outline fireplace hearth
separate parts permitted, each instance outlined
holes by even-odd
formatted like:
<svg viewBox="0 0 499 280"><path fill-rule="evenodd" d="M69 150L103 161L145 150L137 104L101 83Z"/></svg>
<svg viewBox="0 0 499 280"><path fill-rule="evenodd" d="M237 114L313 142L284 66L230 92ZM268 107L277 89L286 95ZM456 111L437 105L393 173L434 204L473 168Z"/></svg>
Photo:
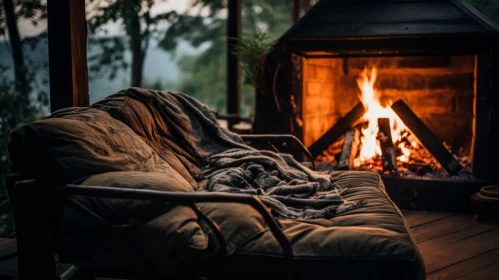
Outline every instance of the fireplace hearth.
<svg viewBox="0 0 499 280"><path fill-rule="evenodd" d="M499 154L497 133L499 129L497 110L499 90L499 27L461 0L407 0L347 1L322 0L282 36L267 59L268 68L265 74L265 86L257 95L257 106L253 128L256 133L291 133L301 139L310 150L319 168L339 170L369 170L381 174L391 197L402 207L447 210L466 209L469 204L469 196L485 183L498 182L498 172L492 169Z"/></svg>
<svg viewBox="0 0 499 280"><path fill-rule="evenodd" d="M388 174L437 176L443 178L453 177L472 178L470 156L472 138L471 127L473 114L473 57L426 57L430 66L421 64L424 57L391 58L354 60L335 59L307 60L304 69L304 85L302 102L304 109L304 141L315 158L325 166L342 169L370 169ZM326 132L318 123L324 121L334 123ZM320 94L324 87L330 87L330 94ZM353 107L343 118L341 109ZM345 161L348 154L349 161L338 166L341 156ZM367 66L375 63L382 66ZM443 144L437 139L445 139ZM347 139L347 145L341 144ZM439 133L437 137L432 131ZM423 121L418 115L424 117Z"/></svg>

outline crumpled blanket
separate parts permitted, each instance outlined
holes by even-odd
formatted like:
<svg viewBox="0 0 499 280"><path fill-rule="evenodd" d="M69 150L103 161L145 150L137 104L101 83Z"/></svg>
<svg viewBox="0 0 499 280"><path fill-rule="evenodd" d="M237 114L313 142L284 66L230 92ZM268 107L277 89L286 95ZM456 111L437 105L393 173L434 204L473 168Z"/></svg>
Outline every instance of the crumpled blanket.
<svg viewBox="0 0 499 280"><path fill-rule="evenodd" d="M330 218L336 215L358 207L365 202L347 202L341 197L342 187L332 183L328 174L315 172L298 163L289 154L280 154L270 151L258 151L246 149L235 148L213 155L210 159L208 166L201 170L200 176L209 179L206 189L210 191L240 193L259 195L261 199L278 217L307 219L320 218Z"/></svg>
<svg viewBox="0 0 499 280"><path fill-rule="evenodd" d="M342 188L332 183L329 174L313 171L300 164L289 155L266 151L259 151L245 144L240 136L218 125L214 111L194 98L185 94L176 92L165 92L136 88L130 88L119 93L140 101L152 104L167 124L178 145L195 159L194 164L199 168L191 173L197 181L208 180L204 191L258 194L262 200L278 217L289 218L329 218L346 211L359 207L364 202L347 202L341 196Z"/></svg>

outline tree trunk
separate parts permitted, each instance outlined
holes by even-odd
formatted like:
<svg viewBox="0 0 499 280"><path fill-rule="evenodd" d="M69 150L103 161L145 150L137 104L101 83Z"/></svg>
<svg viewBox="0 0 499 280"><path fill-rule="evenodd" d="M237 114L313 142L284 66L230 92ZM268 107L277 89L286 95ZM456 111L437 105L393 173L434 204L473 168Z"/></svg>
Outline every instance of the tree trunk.
<svg viewBox="0 0 499 280"><path fill-rule="evenodd" d="M138 2L131 5L130 4L129 11L130 18L127 22L127 32L130 38L130 48L132 56L131 83L131 87L140 87L142 84L142 75L143 67L145 56L145 50L142 49L142 45L143 37L141 31L140 21L139 14L141 1L135 1Z"/></svg>
<svg viewBox="0 0 499 280"><path fill-rule="evenodd" d="M131 40L132 63L131 80L131 86L134 87L140 87L142 84L142 78L143 64L145 56L141 45L142 41L141 38L136 38L132 37Z"/></svg>
<svg viewBox="0 0 499 280"><path fill-rule="evenodd" d="M15 13L13 2L12 0L3 0L3 6L5 13L10 43L14 65L14 69L16 84L16 88L22 93L24 97L28 97L28 86L26 76L26 71L24 62L22 46L18 29L17 24L17 17Z"/></svg>

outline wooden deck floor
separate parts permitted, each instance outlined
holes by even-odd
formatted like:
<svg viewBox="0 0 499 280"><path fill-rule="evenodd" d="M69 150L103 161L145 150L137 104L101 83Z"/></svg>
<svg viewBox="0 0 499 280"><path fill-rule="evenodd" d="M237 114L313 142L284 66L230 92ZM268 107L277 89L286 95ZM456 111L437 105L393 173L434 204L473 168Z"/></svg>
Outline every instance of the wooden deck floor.
<svg viewBox="0 0 499 280"><path fill-rule="evenodd" d="M412 211L402 211L425 261L428 280L446 280L457 279L462 280L466 279L473 280L499 279L499 222L491 222L477 221L470 215L436 212ZM0 239L0 280L15 278L17 269L15 239Z"/></svg>
<svg viewBox="0 0 499 280"><path fill-rule="evenodd" d="M470 215L434 212L412 211L403 211L406 220L409 225L412 234L422 254L425 263L428 280L445 279L468 279L472 280L499 279L499 222L478 222Z"/></svg>

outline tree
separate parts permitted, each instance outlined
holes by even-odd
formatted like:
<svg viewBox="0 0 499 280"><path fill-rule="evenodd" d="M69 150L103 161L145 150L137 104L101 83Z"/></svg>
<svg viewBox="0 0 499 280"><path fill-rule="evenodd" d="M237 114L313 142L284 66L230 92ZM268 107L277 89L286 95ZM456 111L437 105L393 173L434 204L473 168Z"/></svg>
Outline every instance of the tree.
<svg viewBox="0 0 499 280"><path fill-rule="evenodd" d="M123 52L128 48L131 53L131 86L141 87L142 83L143 75L142 75L146 52L149 47L151 38L167 28L160 24L173 21L177 16L176 11L171 11L158 14L154 16L151 15L151 9L154 3L154 0L113 0L97 1L87 0L88 25L90 35L98 34L99 31L105 31L106 25L112 22L118 22L123 26L126 34L126 41L119 37L92 38L92 42L100 46L101 51L89 57L88 59L95 63L89 67L91 71L100 75L104 72L109 72L109 78L113 80L118 69L122 68L126 69L129 65L124 60Z"/></svg>
<svg viewBox="0 0 499 280"><path fill-rule="evenodd" d="M18 19L27 19L31 20L32 24L36 25L39 20L46 18L46 5L39 0L21 1L3 0L3 13L1 13L2 17L0 21L0 35L4 35L6 30L9 36L10 49L13 62L15 84L15 88L20 94L19 98L23 98L25 103L29 104L30 84L27 79L28 73L23 52L23 42L25 45L28 41L32 45L38 43L40 36L35 36L22 42L17 25Z"/></svg>
<svg viewBox="0 0 499 280"><path fill-rule="evenodd" d="M201 54L194 56L184 56L179 58L179 66L185 74L180 82L173 86L177 90L190 94L221 112L225 112L226 84L226 20L221 15L226 6L226 1L214 0L199 0L193 2L193 7L208 9L209 13L206 17L199 16L195 17L191 16L179 15L166 32L159 46L167 51L173 51L181 40L185 40L196 46L209 45ZM263 32L269 35L274 40L284 32L290 25L290 6L288 0L244 0L242 4L242 19L243 37L251 37L256 33ZM244 84L242 90L242 102L241 111L244 116L249 116L253 113L254 101L254 90L251 85ZM186 12L192 14L192 10Z"/></svg>
<svg viewBox="0 0 499 280"><path fill-rule="evenodd" d="M28 94L26 91L26 77L24 60L22 48L21 41L17 24L17 17L14 10L14 5L12 0L3 0L3 5L9 37L10 47L11 47L14 69L16 84L19 90L20 89L26 97Z"/></svg>
<svg viewBox="0 0 499 280"><path fill-rule="evenodd" d="M38 0L22 1L2 0L3 5L0 11L0 35L8 34L11 58L14 75L14 79L11 78L8 71L10 66L4 65L0 65L0 192L0 212L10 214L10 209L4 185L4 177L9 171L9 166L7 158L7 144L11 131L22 124L32 121L39 117L42 110L48 103L47 93L33 90L38 87L37 85L36 74L40 67L24 55L24 48L30 45L33 49L44 36L43 31L40 35L22 39L18 27L18 19L30 20L35 25L41 20L46 17L46 8L43 2ZM0 228L0 234L10 236L13 234L12 216L8 215L7 224Z"/></svg>

